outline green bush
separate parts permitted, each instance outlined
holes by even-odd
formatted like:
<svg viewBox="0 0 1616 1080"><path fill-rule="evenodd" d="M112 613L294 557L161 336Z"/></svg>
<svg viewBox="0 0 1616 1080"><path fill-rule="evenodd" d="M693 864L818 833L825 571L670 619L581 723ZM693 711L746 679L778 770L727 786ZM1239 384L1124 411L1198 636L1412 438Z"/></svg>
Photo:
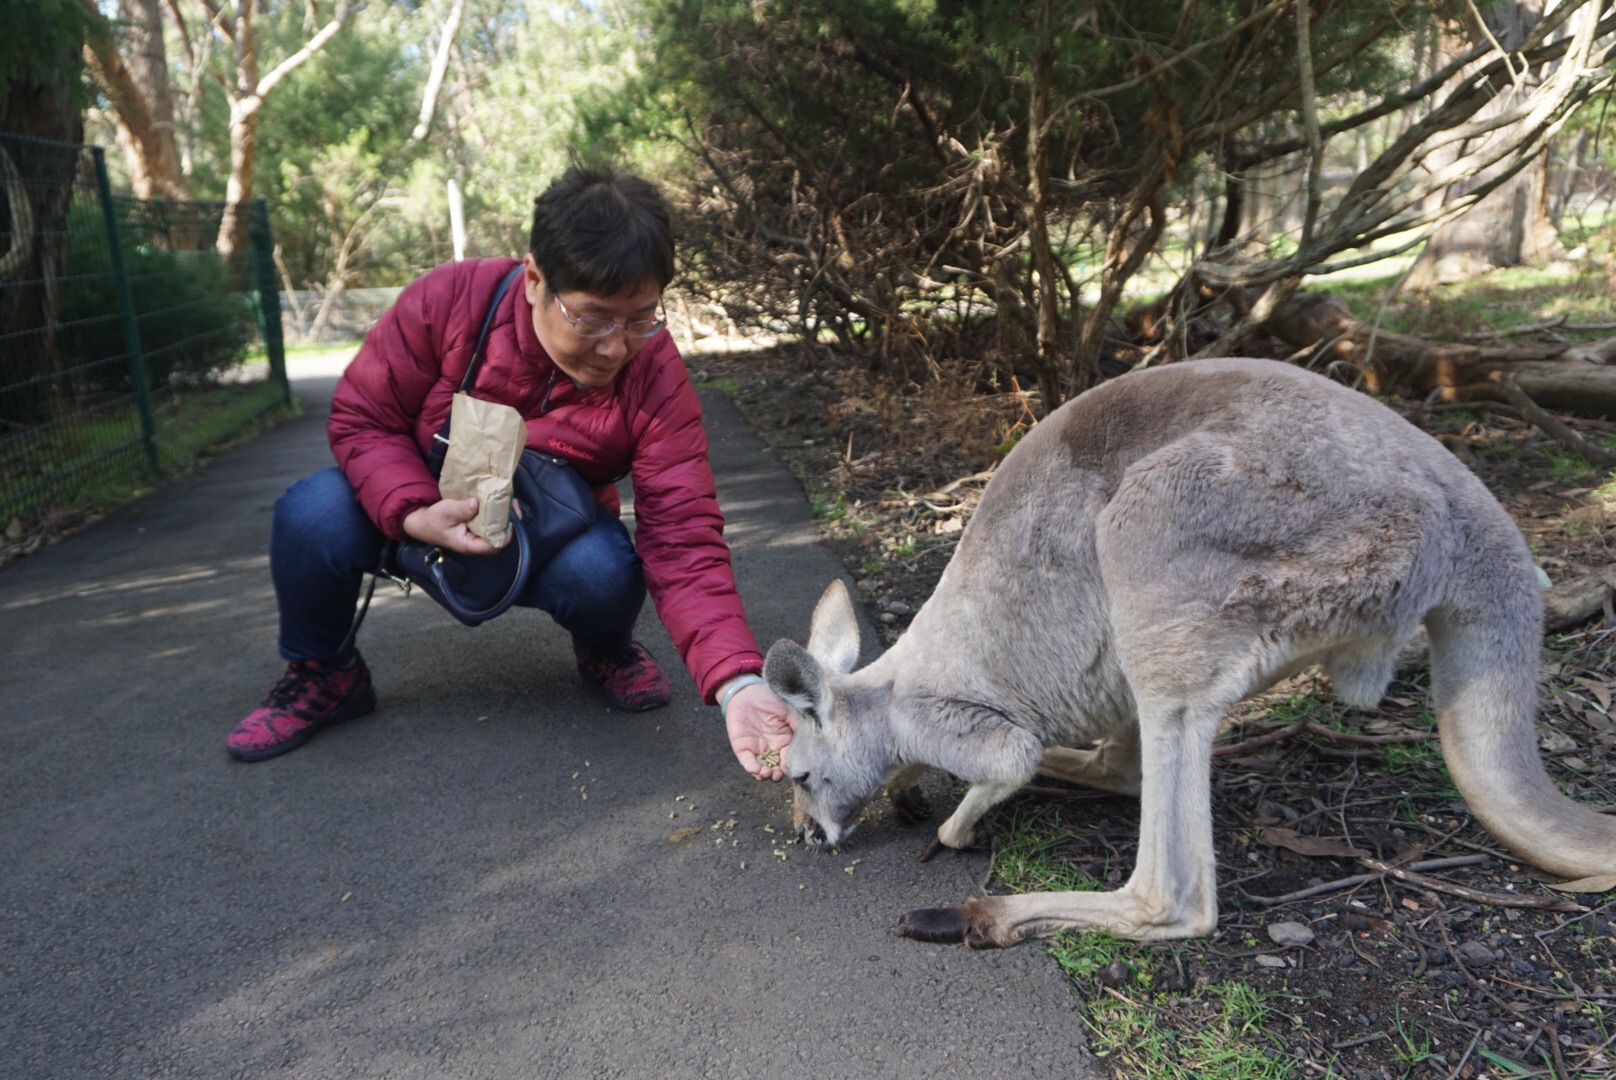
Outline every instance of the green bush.
<svg viewBox="0 0 1616 1080"><path fill-rule="evenodd" d="M157 245L125 242L123 254L149 387L206 382L242 360L257 335L256 294L233 291L236 276L213 251L173 251ZM67 354L77 366L127 354L114 279L107 269L105 236L88 229L74 229L70 240L70 272L63 284L60 314ZM133 386L126 363L93 366L86 374L86 383L95 390L128 392Z"/></svg>

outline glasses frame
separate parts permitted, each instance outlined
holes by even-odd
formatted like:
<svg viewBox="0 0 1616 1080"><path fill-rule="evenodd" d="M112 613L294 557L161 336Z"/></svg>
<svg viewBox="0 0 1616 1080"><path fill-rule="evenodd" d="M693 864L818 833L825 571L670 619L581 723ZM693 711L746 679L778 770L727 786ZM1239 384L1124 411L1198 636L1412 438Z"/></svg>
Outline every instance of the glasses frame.
<svg viewBox="0 0 1616 1080"><path fill-rule="evenodd" d="M568 322L575 334L582 338L593 340L608 337L615 331L622 331L625 336L632 339L641 340L649 339L662 331L667 325L666 317L647 320L635 320L625 324L600 316L575 316L569 312L561 301L558 293L551 293L552 298L559 311ZM578 327L581 322L590 322L607 324L608 328L598 333L588 333ZM647 331L633 328L649 326Z"/></svg>

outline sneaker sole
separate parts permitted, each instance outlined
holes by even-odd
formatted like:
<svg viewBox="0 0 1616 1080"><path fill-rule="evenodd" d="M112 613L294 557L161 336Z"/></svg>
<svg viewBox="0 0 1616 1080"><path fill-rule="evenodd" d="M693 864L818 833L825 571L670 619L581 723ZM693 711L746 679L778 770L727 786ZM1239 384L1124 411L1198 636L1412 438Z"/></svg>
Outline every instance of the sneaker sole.
<svg viewBox="0 0 1616 1080"><path fill-rule="evenodd" d="M632 713L642 712L666 706L672 698L667 697L639 704L632 704L614 699L608 695L604 695L609 706L616 710Z"/></svg>
<svg viewBox="0 0 1616 1080"><path fill-rule="evenodd" d="M377 704L373 687L368 687L363 695L335 710L332 715L273 746L258 751L241 751L227 746L228 753L237 760L246 763L254 763L275 757L300 747L316 734L337 724L363 716L374 710Z"/></svg>

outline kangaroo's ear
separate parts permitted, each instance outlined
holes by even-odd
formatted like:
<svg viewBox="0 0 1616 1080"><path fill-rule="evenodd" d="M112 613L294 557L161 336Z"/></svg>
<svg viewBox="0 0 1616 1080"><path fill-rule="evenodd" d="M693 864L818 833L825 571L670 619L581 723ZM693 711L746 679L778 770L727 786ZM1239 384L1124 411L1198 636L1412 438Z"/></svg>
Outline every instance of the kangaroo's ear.
<svg viewBox="0 0 1616 1080"><path fill-rule="evenodd" d="M825 672L815 657L795 642L783 639L771 646L766 656L763 674L768 687L802 718L820 726L824 723L829 705L829 685Z"/></svg>
<svg viewBox="0 0 1616 1080"><path fill-rule="evenodd" d="M830 584L816 606L811 622L808 650L825 668L834 673L845 675L852 671L858 660L860 641L858 622L850 597L843 582L838 578Z"/></svg>

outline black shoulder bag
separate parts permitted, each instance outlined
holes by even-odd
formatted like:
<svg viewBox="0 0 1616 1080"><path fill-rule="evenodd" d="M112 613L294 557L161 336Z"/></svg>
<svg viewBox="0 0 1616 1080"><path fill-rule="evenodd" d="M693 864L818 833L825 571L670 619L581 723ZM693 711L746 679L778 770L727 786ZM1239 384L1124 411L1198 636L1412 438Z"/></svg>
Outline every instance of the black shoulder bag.
<svg viewBox="0 0 1616 1080"><path fill-rule="evenodd" d="M503 613L518 600L532 575L566 544L593 525L598 507L591 488L566 461L527 448L522 454L513 481L513 538L499 551L489 555L467 555L409 538L388 545L383 555L382 571L399 582L416 584L465 625L476 626ZM502 280L486 313L460 391L471 391L484 356L486 342L497 308L523 269L519 264ZM450 437L450 420L446 418L426 462L434 478L440 476Z"/></svg>

